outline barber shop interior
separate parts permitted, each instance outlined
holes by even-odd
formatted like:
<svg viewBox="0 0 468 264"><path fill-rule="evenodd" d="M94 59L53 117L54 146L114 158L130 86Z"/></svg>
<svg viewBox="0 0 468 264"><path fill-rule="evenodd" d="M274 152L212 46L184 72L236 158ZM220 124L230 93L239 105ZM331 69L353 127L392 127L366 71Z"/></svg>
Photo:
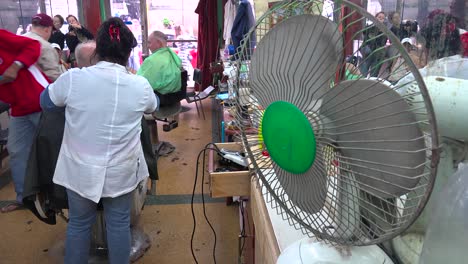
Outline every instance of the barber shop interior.
<svg viewBox="0 0 468 264"><path fill-rule="evenodd" d="M0 264L129 264L302 264L467 264L468 232L468 94L468 0L64 0L1 0L0 5Z"/></svg>

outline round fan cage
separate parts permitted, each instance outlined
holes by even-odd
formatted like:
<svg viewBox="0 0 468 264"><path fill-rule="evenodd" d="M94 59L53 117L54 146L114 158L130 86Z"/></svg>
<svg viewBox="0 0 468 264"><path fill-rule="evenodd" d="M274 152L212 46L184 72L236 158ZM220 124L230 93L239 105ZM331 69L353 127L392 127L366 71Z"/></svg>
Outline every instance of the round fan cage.
<svg viewBox="0 0 468 264"><path fill-rule="evenodd" d="M243 40L235 55L234 69L230 79L237 139L243 142L253 171L268 202L293 226L308 235L335 245L367 245L379 243L396 236L409 227L423 210L434 183L438 158L438 139L432 106L425 86L417 69L402 45L386 27L363 9L347 1L314 1L285 1L273 7L259 19ZM267 128L265 119L268 108L275 102L287 102L288 109L298 109L313 132L316 146L306 143L306 155L296 153L300 139L288 145L280 135L291 133L291 123L287 115L281 118L270 114ZM383 59L387 49L378 48L365 58L353 64L343 54L361 56L360 49L368 43L362 40L363 33L376 29L380 31L376 38L385 36L392 45L390 58ZM379 67L386 62L398 63L390 73L383 71L370 78L371 72L365 77L358 71L365 62L377 58ZM302 172L290 171L301 159L313 160L312 165ZM274 146L290 151L290 156L278 163L285 153L270 153ZM276 129L267 140L265 132Z"/></svg>

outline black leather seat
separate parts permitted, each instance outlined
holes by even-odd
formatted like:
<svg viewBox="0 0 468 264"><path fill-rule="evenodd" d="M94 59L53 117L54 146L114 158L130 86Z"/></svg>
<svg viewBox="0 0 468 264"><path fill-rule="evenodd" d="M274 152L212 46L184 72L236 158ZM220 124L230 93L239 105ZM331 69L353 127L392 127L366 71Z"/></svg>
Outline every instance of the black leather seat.
<svg viewBox="0 0 468 264"><path fill-rule="evenodd" d="M186 70L182 70L184 71L181 71L181 90L177 92L166 94L161 94L155 90L155 94L159 96L160 102L160 107L166 107L177 103L186 98L187 92L187 90L188 74Z"/></svg>

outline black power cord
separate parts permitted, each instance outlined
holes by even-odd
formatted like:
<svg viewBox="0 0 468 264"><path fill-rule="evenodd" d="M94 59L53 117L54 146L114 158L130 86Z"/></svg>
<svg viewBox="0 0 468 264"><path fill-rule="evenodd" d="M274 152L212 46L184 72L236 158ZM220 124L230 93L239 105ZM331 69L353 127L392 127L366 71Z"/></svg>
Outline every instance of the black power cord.
<svg viewBox="0 0 468 264"><path fill-rule="evenodd" d="M206 211L204 196L204 180L205 174L206 152L208 150L215 150L218 154L221 153L218 147L212 143L208 143L199 153L197 157L196 170L194 184L192 192L191 203L191 210L193 221L193 227L190 244L192 256L196 264L198 264L198 261L195 255L193 248L193 243L196 227L196 219L194 211L194 199L197 181L198 179L198 174L200 157L203 153L203 167L201 183L201 190L203 210L204 217L206 221L210 227L212 231L214 236L213 257L214 263L216 264L216 255L215 257L217 239L215 230L212 225L207 216ZM215 147L209 147L210 145Z"/></svg>
<svg viewBox="0 0 468 264"><path fill-rule="evenodd" d="M239 253L239 263L241 263L240 260L242 258L244 251L247 237L251 237L252 228L250 226L248 209L247 211L244 204L249 200L240 198L240 211L242 218L242 228L240 236L242 242Z"/></svg>
<svg viewBox="0 0 468 264"><path fill-rule="evenodd" d="M240 210L242 218L242 228L240 236L241 236L242 241L242 245L239 254L240 259L242 256L245 245L246 235L245 224L246 218L245 220L244 206L244 202L241 198L240 203Z"/></svg>

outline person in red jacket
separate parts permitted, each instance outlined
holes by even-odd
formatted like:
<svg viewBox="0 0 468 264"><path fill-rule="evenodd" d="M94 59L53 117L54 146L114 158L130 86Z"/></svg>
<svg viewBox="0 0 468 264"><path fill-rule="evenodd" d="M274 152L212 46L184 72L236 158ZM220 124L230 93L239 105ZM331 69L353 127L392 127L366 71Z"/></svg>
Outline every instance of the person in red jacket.
<svg viewBox="0 0 468 264"><path fill-rule="evenodd" d="M40 117L41 109L39 101L41 93L50 82L43 74L35 64L40 55L41 49L40 43L36 40L29 38L16 35L5 30L0 29L0 70L0 100L10 105L11 109L11 117L9 123L9 132L7 146L10 158L9 163L17 197L15 203L9 204L1 209L2 213L13 211L22 206L22 197L24 180L27 162L30 150Z"/></svg>

